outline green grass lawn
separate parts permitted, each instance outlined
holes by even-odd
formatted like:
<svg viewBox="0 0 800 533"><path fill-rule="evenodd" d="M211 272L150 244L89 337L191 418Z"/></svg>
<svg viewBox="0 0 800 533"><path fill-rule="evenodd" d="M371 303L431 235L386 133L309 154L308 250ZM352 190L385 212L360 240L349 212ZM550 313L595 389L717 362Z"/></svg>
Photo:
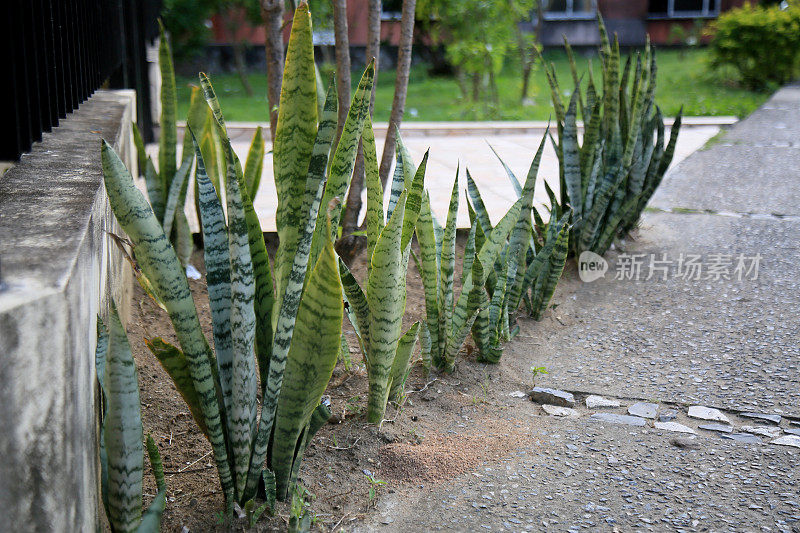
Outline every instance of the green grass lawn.
<svg viewBox="0 0 800 533"><path fill-rule="evenodd" d="M553 112L546 79L541 68L537 67L532 75L530 96L533 101L532 105L523 106L520 102L521 77L518 66L508 65L498 78L499 101L498 105L483 103L476 104L462 98L456 81L452 78L429 76L426 65L417 65L412 70L404 120L411 121L538 120L547 120ZM707 50L687 50L683 56L676 50L660 50L657 57L658 67L658 80L656 101L666 116L674 116L683 104L684 115L729 116L744 117L768 99L769 93L751 91L737 87L709 71ZM249 78L255 93L254 97L247 97L236 74L210 74L228 121L267 121L266 75L251 74ZM388 121L393 94L394 72L380 72L376 96L375 121ZM563 90L571 90L572 82L565 54L559 50L545 54L547 61L553 61ZM185 116L188 110L189 86L196 83L195 79L178 77L179 116ZM587 70L588 60L578 58L579 71ZM599 60L593 58L595 75L599 77ZM353 73L353 84L357 83L360 73Z"/></svg>

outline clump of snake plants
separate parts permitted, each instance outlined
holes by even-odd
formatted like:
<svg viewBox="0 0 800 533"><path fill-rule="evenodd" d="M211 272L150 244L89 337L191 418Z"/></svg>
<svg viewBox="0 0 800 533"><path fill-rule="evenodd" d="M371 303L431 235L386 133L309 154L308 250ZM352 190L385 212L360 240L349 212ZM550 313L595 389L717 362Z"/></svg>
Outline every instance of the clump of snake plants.
<svg viewBox="0 0 800 533"><path fill-rule="evenodd" d="M147 343L176 384L199 427L210 442L228 510L236 503L247 508L263 478L268 502L286 498L295 483L303 454L310 439L331 415L328 407L320 402L339 353L343 313L343 291L331 238L337 233L341 207L334 199L343 197L351 179L357 148L367 114L375 67L369 64L355 93L338 145L331 147L336 128L337 100L334 82L328 89L321 116L318 112L310 13L304 2L296 8L287 52L273 155L274 178L278 197L276 224L280 241L272 271L262 233L240 162L231 147L221 110L210 81L201 73L200 82L224 150L226 167L224 212L218 191L208 176L202 150L194 138L207 283L213 326L214 350L204 337L187 281L174 250L149 205L135 187L127 169L106 142L102 154L106 188L114 214L133 243L137 261L174 326L179 348L157 338Z"/></svg>
<svg viewBox="0 0 800 533"><path fill-rule="evenodd" d="M523 207L509 243L509 273L514 271L514 280L506 279L508 286L508 312L512 319L522 303L530 316L539 321L544 311L548 308L567 259L569 248L569 211L565 212L545 180L544 185L551 205L547 223L533 205L536 179L547 135L546 131L535 155L523 186L510 168L498 156L518 197L523 200ZM480 220L489 223L476 183L469 178L469 193L480 213ZM512 338L515 334L515 327L509 331Z"/></svg>
<svg viewBox="0 0 800 533"><path fill-rule="evenodd" d="M154 213L176 251L181 264L187 265L193 250L193 239L184 208L195 154L191 136L187 131L184 135L180 160L177 151L177 97L175 76L170 45L164 27L160 23L159 63L161 82L160 98L161 108L158 158L158 169L146 151L142 136L137 126L133 123L133 130L138 162L139 173L144 176L149 200ZM192 90L186 125L194 131L207 165L206 172L219 194L223 194L226 165L224 149L210 110L199 87L195 86ZM260 126L252 139L244 171L245 179L250 191L257 192L262 171L265 144ZM199 220L198 191L195 179L195 200L197 215Z"/></svg>
<svg viewBox="0 0 800 533"><path fill-rule="evenodd" d="M399 138L397 160L386 217L383 208L383 192L379 173L374 134L368 117L363 140L367 195L366 226L368 270L365 290L360 286L343 261L338 261L348 305L348 317L356 332L363 353L369 379L367 421L378 424L382 422L388 399L396 399L402 394L405 381L408 375L410 358L418 336L419 322L413 324L406 332L402 333L402 322L406 301L406 275L411 249L411 241L422 206L427 152L419 168L415 168L410 156Z"/></svg>
<svg viewBox="0 0 800 533"><path fill-rule="evenodd" d="M98 316L97 329L97 341L95 358L98 381L101 389L100 459L101 469L101 496L112 533L124 532L155 533L159 531L161 518L166 502L166 487L161 459L155 443L151 436L147 436L146 445L152 471L156 481L158 492L146 511L142 514L142 490L144 451L139 388L136 368L128 339L115 307L112 303L107 327Z"/></svg>
<svg viewBox="0 0 800 533"><path fill-rule="evenodd" d="M601 87L596 87L590 67L586 91L584 95L571 51L566 43L575 88L565 109L553 64L545 65L558 127L558 143L554 142L560 165L560 199L562 206L571 208L571 250L577 254L587 250L603 255L617 237L622 237L636 225L642 212L661 181L672 159L681 123L680 113L673 124L666 148L662 113L654 101L656 82L656 57L648 42L643 54L636 53L635 68L631 76L632 60L630 56L620 77L620 51L616 35L612 46L601 17L597 16L600 33ZM583 142L579 144L577 122L578 112L582 116L585 127Z"/></svg>

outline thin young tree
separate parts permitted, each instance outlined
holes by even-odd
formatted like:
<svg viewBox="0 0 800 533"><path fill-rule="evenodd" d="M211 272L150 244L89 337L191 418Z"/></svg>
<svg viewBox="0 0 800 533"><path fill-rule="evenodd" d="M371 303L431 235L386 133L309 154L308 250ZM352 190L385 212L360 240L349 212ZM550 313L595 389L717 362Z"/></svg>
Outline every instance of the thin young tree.
<svg viewBox="0 0 800 533"><path fill-rule="evenodd" d="M267 93L269 109L271 139L274 143L278 114L277 107L279 102L282 82L284 48L283 43L283 28L284 0L261 0L262 15L266 29L265 45L268 89Z"/></svg>
<svg viewBox="0 0 800 533"><path fill-rule="evenodd" d="M381 181L385 191L396 147L396 133L401 124L404 112L410 71L415 19L416 0L403 0L401 20L401 33L398 54L397 69L394 94L391 113L379 169Z"/></svg>
<svg viewBox="0 0 800 533"><path fill-rule="evenodd" d="M354 173L348 195L342 224L343 232L343 239L337 248L349 256L354 255L358 248L356 240L351 234L358 229L358 220L362 207L362 200L361 196L365 185L365 174L363 148L360 142L354 169ZM374 112L375 90L379 67L382 0L369 0L368 7L368 16L366 60L375 59L375 83L371 92L369 112L372 118Z"/></svg>
<svg viewBox="0 0 800 533"><path fill-rule="evenodd" d="M346 0L333 0L333 12L335 45L336 79L338 95L338 122L335 145L337 145L349 110L350 103L351 83L350 64L349 41L347 17Z"/></svg>

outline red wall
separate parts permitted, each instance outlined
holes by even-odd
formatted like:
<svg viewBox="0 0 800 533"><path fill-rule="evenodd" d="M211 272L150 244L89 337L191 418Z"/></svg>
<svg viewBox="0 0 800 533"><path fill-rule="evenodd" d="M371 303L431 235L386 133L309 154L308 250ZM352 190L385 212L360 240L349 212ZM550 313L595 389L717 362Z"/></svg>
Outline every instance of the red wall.
<svg viewBox="0 0 800 533"><path fill-rule="evenodd" d="M216 44L229 44L233 42L243 40L255 45L263 45L265 41L265 32L263 26L252 26L240 15L235 12L230 12L224 15L216 15L212 17L212 41ZM368 12L368 0L347 0L348 20L348 32L351 46L366 46L367 40ZM400 36L400 21L381 21L381 42L398 45ZM284 34L284 41L288 41L290 26L288 24ZM228 26L235 27L236 31L232 34L228 30ZM285 20L290 20L292 13L285 13Z"/></svg>

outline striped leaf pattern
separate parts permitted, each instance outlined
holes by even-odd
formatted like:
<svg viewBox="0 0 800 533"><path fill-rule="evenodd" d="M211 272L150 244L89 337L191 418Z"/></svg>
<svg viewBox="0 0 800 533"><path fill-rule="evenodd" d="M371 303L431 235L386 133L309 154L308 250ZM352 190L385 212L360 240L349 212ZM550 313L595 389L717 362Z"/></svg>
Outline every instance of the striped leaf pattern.
<svg viewBox="0 0 800 533"><path fill-rule="evenodd" d="M107 464L107 515L114 531L127 532L135 530L141 518L143 462L143 435L137 374L128 339L113 305L108 322L108 341L103 382L107 392L105 399L107 405L103 426L103 438Z"/></svg>
<svg viewBox="0 0 800 533"><path fill-rule="evenodd" d="M273 170L278 202L276 214L276 227L280 241L275 260L275 276L278 288L277 293L280 299L285 289L302 226L303 214L301 210L306 186L307 173L317 131L318 112L313 50L311 44L311 17L307 4L303 3L296 9L286 55L273 152Z"/></svg>
<svg viewBox="0 0 800 533"><path fill-rule="evenodd" d="M210 349L203 335L185 275L172 247L146 201L134 184L133 180L122 162L107 143L103 142L101 152L105 185L112 209L121 226L133 241L138 263L149 280L156 295L167 310L186 359L207 427L222 485L227 501L233 502L233 485L228 463L222 422L211 365Z"/></svg>
<svg viewBox="0 0 800 533"><path fill-rule="evenodd" d="M663 148L663 119L654 101L657 69L655 56L648 42L643 52L629 57L621 70L619 42L616 38L611 42L602 19L598 14L598 25L601 39L602 94L598 96L590 69L589 83L586 91L585 106L576 67L571 60L571 69L575 87L566 112L562 114L563 105L555 74L547 73L557 120L558 142L554 143L559 160L561 188L559 209L570 205L572 214L569 242L571 251L578 255L586 249L602 255L610 247L615 238L623 236L633 228L668 167L670 159ZM586 124L583 144L579 147L576 117L580 110ZM679 128L679 120L678 127L672 130L676 139ZM556 205L554 194L550 205Z"/></svg>
<svg viewBox="0 0 800 533"><path fill-rule="evenodd" d="M176 172L177 122L177 92L171 50L163 24L159 21L160 34L159 47L159 61L162 84L160 93L161 107L159 150L159 172L162 182L161 191L168 191L171 187L172 179Z"/></svg>
<svg viewBox="0 0 800 533"><path fill-rule="evenodd" d="M248 153L245 165L244 174L246 189L251 200L253 202L259 189L263 168L263 164L265 149L265 144L262 129L259 125L254 135Z"/></svg>
<svg viewBox="0 0 800 533"><path fill-rule="evenodd" d="M405 273L402 269L403 251L400 247L407 194L404 192L398 201L394 212L381 233L376 244L371 261L371 271L367 282L366 297L369 308L370 354L369 386L367 422L379 424L382 420L390 390L389 377L401 334L402 318L404 312L405 282L398 282Z"/></svg>
<svg viewBox="0 0 800 533"><path fill-rule="evenodd" d="M278 404L271 462L274 467L278 498L285 499L289 485L295 451L302 431L308 424L330 379L339 352L343 315L342 288L337 267L337 260L329 239L312 273L298 309L297 320L285 371L284 381Z"/></svg>
<svg viewBox="0 0 800 533"><path fill-rule="evenodd" d="M407 378L410 372L410 359L419 334L420 322L415 322L398 341L395 355L390 374L390 386L389 399L399 401L403 393L403 389Z"/></svg>

